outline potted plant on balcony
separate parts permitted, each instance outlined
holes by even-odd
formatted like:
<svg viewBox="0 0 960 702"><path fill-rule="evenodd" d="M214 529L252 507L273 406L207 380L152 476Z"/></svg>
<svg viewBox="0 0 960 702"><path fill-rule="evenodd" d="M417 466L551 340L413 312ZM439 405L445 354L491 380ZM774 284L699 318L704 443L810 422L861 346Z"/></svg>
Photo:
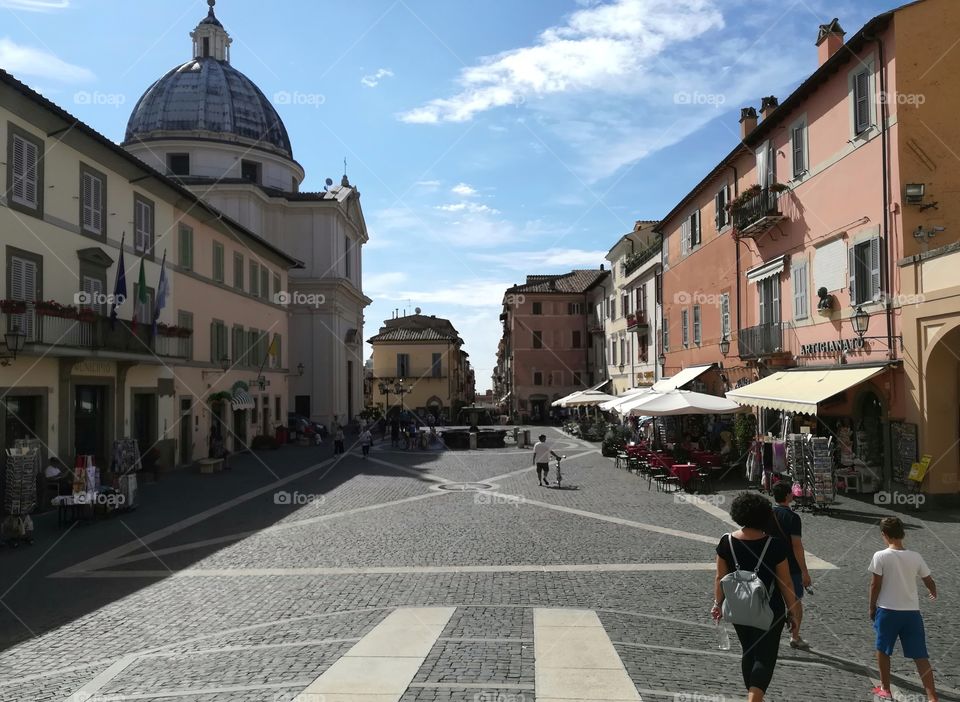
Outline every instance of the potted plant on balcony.
<svg viewBox="0 0 960 702"><path fill-rule="evenodd" d="M629 314L626 319L627 323L627 328L634 328L637 324L637 316L634 314Z"/></svg>
<svg viewBox="0 0 960 702"><path fill-rule="evenodd" d="M45 301L39 301L35 303L35 308L38 315L69 319L77 319L77 308L70 305L65 305L53 300L47 300Z"/></svg>
<svg viewBox="0 0 960 702"><path fill-rule="evenodd" d="M98 315L97 315L96 311L88 307L82 307L77 310L76 316L79 321L84 322L91 322L95 321Z"/></svg>
<svg viewBox="0 0 960 702"><path fill-rule="evenodd" d="M178 336L178 330L179 328L175 325L171 325L164 323L157 323L157 334L161 336L169 337L173 337Z"/></svg>
<svg viewBox="0 0 960 702"><path fill-rule="evenodd" d="M26 312L26 302L18 300L4 299L0 301L0 311L7 314L21 314Z"/></svg>

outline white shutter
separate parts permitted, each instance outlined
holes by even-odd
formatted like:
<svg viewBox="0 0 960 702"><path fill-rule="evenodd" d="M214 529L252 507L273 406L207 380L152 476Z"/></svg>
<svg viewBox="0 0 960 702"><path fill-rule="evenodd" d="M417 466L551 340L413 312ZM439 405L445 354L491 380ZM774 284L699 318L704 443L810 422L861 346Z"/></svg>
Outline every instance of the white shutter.
<svg viewBox="0 0 960 702"><path fill-rule="evenodd" d="M763 189L769 185L767 178L768 174L766 161L767 155L768 143L766 142L755 152L756 160L756 170L758 183Z"/></svg>
<svg viewBox="0 0 960 702"><path fill-rule="evenodd" d="M13 135L13 153L12 176L11 197L14 202L32 208L36 208L38 204L38 189L37 176L39 153L37 145L17 135Z"/></svg>
<svg viewBox="0 0 960 702"><path fill-rule="evenodd" d="M103 195L103 182L100 178L92 177L92 208L90 225L90 229L98 234L102 233L103 221L103 204L104 200Z"/></svg>
<svg viewBox="0 0 960 702"><path fill-rule="evenodd" d="M83 276L81 283L81 291L87 294L87 298L91 302L83 306L98 312L102 312L102 305L100 301L103 299L104 290L101 280L87 276Z"/></svg>
<svg viewBox="0 0 960 702"><path fill-rule="evenodd" d="M848 249L848 265L849 287L849 294L851 305L857 304L856 279L856 272L857 268L856 263L856 247L852 242Z"/></svg>
<svg viewBox="0 0 960 702"><path fill-rule="evenodd" d="M37 298L37 263L13 255L10 260L10 272L11 278L10 282L11 298L18 301L34 302ZM11 328L16 326L24 334L28 340L34 340L34 317L35 313L31 305L25 313L10 315Z"/></svg>
<svg viewBox="0 0 960 702"><path fill-rule="evenodd" d="M869 244L870 266L870 270L871 278L870 282L871 288L869 292L869 299L876 301L881 299L881 264L880 247L881 239L877 237L870 240Z"/></svg>
<svg viewBox="0 0 960 702"><path fill-rule="evenodd" d="M688 217L683 222L681 226L681 256L685 256L689 252L690 246L690 221Z"/></svg>
<svg viewBox="0 0 960 702"><path fill-rule="evenodd" d="M149 203L137 199L135 206L135 250L140 253L149 252L152 243L151 218L151 207Z"/></svg>

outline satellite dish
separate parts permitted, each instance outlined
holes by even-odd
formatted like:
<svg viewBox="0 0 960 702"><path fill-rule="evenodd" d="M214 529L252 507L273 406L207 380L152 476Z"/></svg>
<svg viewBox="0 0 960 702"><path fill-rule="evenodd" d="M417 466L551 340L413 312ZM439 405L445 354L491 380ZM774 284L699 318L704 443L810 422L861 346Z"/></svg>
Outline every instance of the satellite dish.
<svg viewBox="0 0 960 702"><path fill-rule="evenodd" d="M421 309L420 307L416 307L415 309L415 313L419 315L420 313L421 315Z"/></svg>

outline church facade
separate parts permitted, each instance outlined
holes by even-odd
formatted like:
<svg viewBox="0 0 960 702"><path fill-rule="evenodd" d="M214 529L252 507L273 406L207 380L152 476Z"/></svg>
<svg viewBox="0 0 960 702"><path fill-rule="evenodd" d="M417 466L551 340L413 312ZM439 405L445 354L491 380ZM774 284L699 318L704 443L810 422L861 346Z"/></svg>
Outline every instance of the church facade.
<svg viewBox="0 0 960 702"><path fill-rule="evenodd" d="M233 273L225 283L283 304L289 310L289 367L303 370L289 378L288 410L325 423L350 421L363 407L363 310L372 301L362 292L362 246L369 240L358 189L344 176L338 185L329 180L321 192L300 191L306 172L294 158L288 133L276 109L258 87L230 63L231 38L214 13L215 0L208 0L209 12L192 33L192 59L166 73L146 90L135 106L127 124L124 148L151 166L173 178L219 210L300 261L303 267L291 270L284 286L253 252L234 254L234 261L224 263Z"/></svg>

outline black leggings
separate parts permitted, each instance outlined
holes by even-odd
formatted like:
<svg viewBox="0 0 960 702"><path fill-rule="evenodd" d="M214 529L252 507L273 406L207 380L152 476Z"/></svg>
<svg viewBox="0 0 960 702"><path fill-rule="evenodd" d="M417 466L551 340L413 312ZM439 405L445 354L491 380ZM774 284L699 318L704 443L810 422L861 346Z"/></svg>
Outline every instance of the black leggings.
<svg viewBox="0 0 960 702"><path fill-rule="evenodd" d="M780 617L774 623L771 628L766 631L749 626L735 625L734 627L743 650L741 661L742 673L745 686L747 690L754 687L766 691L772 679L779 652L780 640L785 621Z"/></svg>

